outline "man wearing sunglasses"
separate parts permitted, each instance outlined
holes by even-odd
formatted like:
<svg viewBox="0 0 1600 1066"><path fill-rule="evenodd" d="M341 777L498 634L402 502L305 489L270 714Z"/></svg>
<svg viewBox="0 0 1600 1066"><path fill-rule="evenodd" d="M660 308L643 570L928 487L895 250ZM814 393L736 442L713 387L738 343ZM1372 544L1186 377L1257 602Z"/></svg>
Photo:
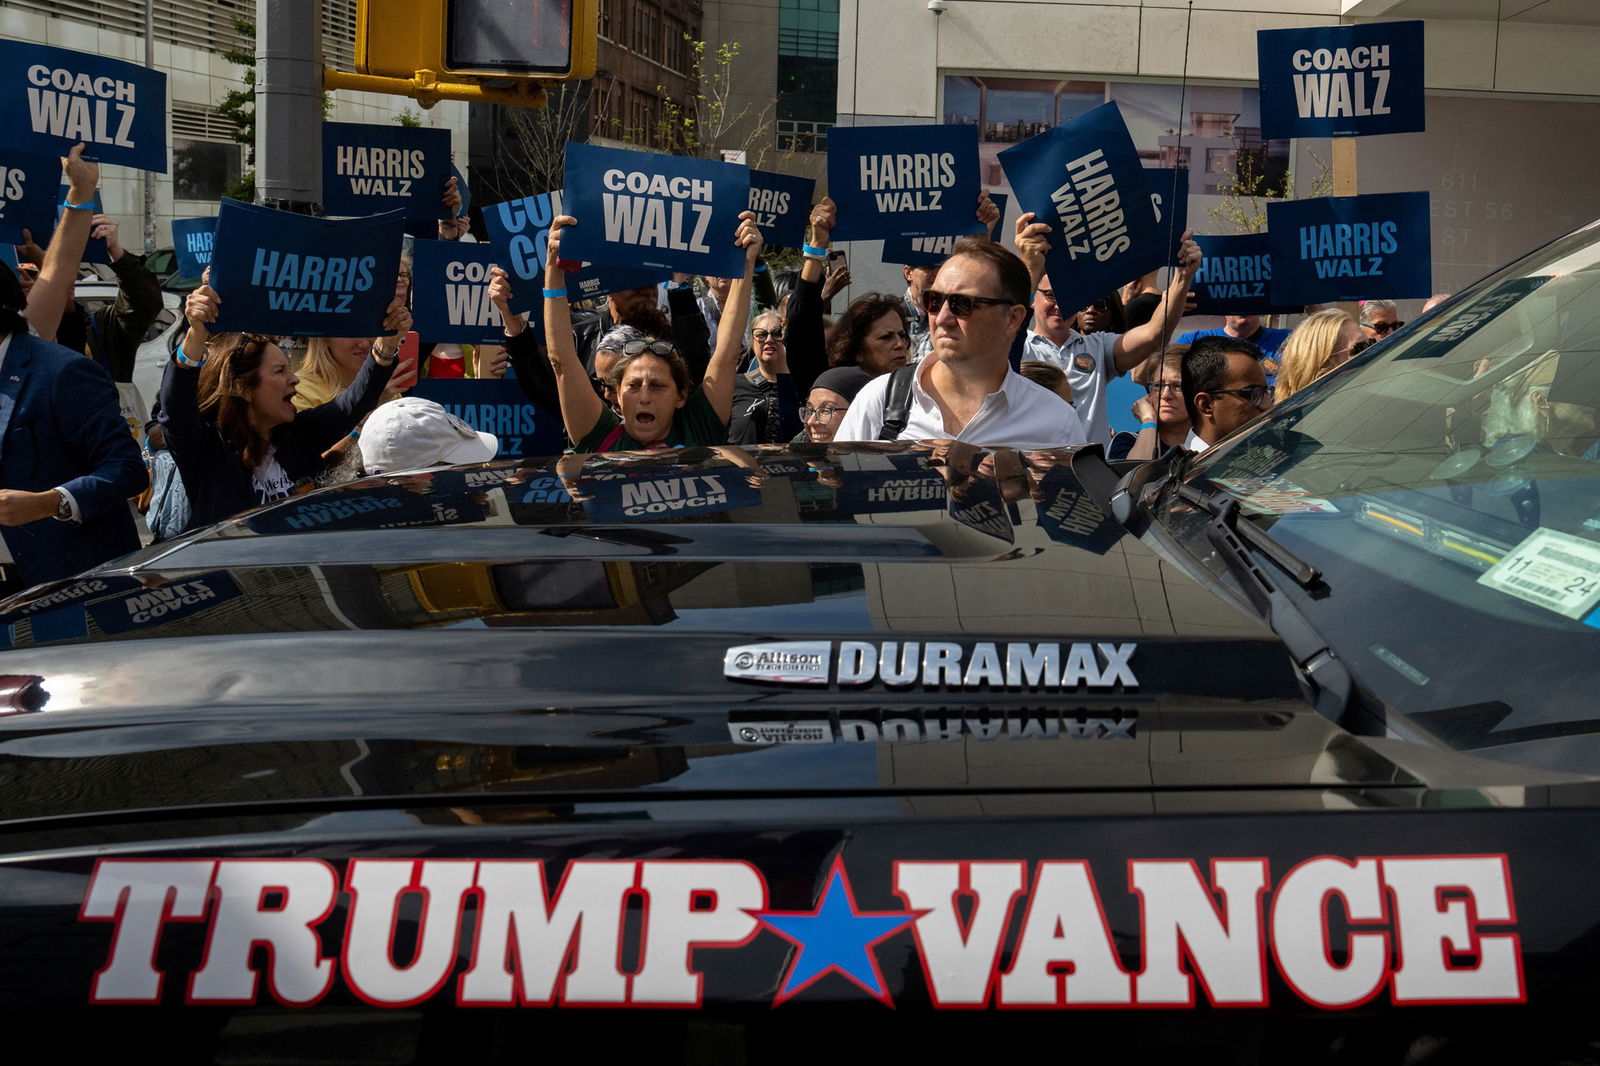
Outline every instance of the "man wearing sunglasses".
<svg viewBox="0 0 1600 1066"><path fill-rule="evenodd" d="M921 362L872 379L850 405L835 435L836 441L950 439L991 446L1050 447L1084 443L1086 439L1078 414L1061 397L1010 369L1011 342L1025 322L1031 279L1022 260L985 236L962 238L922 296L928 315L933 350ZM910 385L908 408L891 399L896 382Z"/></svg>
<svg viewBox="0 0 1600 1066"><path fill-rule="evenodd" d="M1183 397L1192 427L1184 446L1193 452L1202 452L1273 406L1273 388L1267 384L1261 350L1249 341L1223 336L1203 337L1191 345L1183 359L1181 380Z"/></svg>
<svg viewBox="0 0 1600 1066"><path fill-rule="evenodd" d="M1397 304L1393 301L1385 299L1363 301L1360 308L1360 326L1367 338L1375 342L1385 339L1389 334L1406 324L1399 318Z"/></svg>

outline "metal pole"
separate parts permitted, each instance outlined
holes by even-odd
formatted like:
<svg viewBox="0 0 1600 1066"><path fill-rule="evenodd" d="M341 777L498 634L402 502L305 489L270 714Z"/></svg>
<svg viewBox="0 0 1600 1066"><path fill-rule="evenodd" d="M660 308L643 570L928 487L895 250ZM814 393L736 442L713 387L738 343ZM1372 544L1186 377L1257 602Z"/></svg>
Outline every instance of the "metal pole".
<svg viewBox="0 0 1600 1066"><path fill-rule="evenodd" d="M143 251L147 255L157 248L157 240L154 213L155 191L155 175L149 171L144 171L142 177L143 221ZM154 69L154 0L145 0L144 11L144 64L147 69Z"/></svg>
<svg viewBox="0 0 1600 1066"><path fill-rule="evenodd" d="M305 214L319 214L321 209L321 151L323 58L322 37L322 0L257 0L255 144L257 203Z"/></svg>

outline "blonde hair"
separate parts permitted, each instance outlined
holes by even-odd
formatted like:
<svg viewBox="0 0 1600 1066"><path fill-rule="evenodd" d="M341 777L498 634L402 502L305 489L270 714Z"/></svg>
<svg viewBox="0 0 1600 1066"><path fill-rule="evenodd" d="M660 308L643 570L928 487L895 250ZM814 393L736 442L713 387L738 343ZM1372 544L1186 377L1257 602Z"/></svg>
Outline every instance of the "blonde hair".
<svg viewBox="0 0 1600 1066"><path fill-rule="evenodd" d="M1341 332L1346 324L1356 324L1356 319L1343 309L1332 308L1309 315L1285 341L1280 351L1280 369L1276 382L1276 399L1280 402L1309 384L1332 368L1332 359Z"/></svg>
<svg viewBox="0 0 1600 1066"><path fill-rule="evenodd" d="M303 357L295 375L303 382L322 387L314 391L318 394L325 392L336 395L346 387L341 368L329 348L326 338L316 337L307 339Z"/></svg>

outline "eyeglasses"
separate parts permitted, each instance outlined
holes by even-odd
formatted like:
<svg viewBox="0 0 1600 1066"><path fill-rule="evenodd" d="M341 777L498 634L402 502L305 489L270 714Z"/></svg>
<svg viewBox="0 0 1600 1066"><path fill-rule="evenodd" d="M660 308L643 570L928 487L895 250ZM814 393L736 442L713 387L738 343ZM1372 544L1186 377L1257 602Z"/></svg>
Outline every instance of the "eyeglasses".
<svg viewBox="0 0 1600 1066"><path fill-rule="evenodd" d="M1103 312L1109 311L1110 307L1110 303L1108 299L1102 298L1086 306L1083 310Z"/></svg>
<svg viewBox="0 0 1600 1066"><path fill-rule="evenodd" d="M1017 303L1010 299L973 296L962 294L947 294L929 288L923 292L923 303L930 317L939 314L944 305L948 302L951 312L959 319L966 319L972 314L978 305L1003 306L1013 306Z"/></svg>
<svg viewBox="0 0 1600 1066"><path fill-rule="evenodd" d="M670 341L651 338L644 338L627 342L621 349L622 353L627 356L634 356L647 351L652 354L660 356L670 355L674 350L674 344Z"/></svg>
<svg viewBox="0 0 1600 1066"><path fill-rule="evenodd" d="M1164 391L1169 390L1177 392L1181 390L1181 384L1176 382L1155 382L1146 385L1146 390L1149 395L1158 395Z"/></svg>
<svg viewBox="0 0 1600 1066"><path fill-rule="evenodd" d="M1252 406L1259 408L1263 406L1263 401L1269 401L1275 396L1275 387L1270 385L1254 385L1246 387L1207 390L1209 395L1215 396L1222 395L1238 395Z"/></svg>
<svg viewBox="0 0 1600 1066"><path fill-rule="evenodd" d="M829 423L836 414L842 414L846 408L829 405L814 407L807 405L801 407L799 411L802 422L816 421L824 425Z"/></svg>
<svg viewBox="0 0 1600 1066"><path fill-rule="evenodd" d="M1363 327L1371 330L1381 336L1385 336L1394 331L1399 329L1406 324L1402 321L1395 321L1391 322L1362 322Z"/></svg>
<svg viewBox="0 0 1600 1066"><path fill-rule="evenodd" d="M765 343L768 339L781 342L784 338L784 330L781 328L769 330L760 328L751 330L751 337L754 342L759 343Z"/></svg>

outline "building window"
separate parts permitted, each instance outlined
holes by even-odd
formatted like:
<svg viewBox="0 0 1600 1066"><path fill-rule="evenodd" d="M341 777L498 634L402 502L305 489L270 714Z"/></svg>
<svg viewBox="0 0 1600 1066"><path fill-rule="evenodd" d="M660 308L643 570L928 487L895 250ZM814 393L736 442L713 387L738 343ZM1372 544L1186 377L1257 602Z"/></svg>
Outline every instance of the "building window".
<svg viewBox="0 0 1600 1066"><path fill-rule="evenodd" d="M1233 125L1238 116L1233 114L1196 112L1191 115L1194 123L1194 135L1201 138L1230 136L1233 131Z"/></svg>
<svg viewBox="0 0 1600 1066"><path fill-rule="evenodd" d="M679 73L689 73L689 49L685 24L674 18L668 17L665 21L664 63L669 69Z"/></svg>
<svg viewBox="0 0 1600 1066"><path fill-rule="evenodd" d="M636 54L655 61L659 53L658 46L659 14L653 5L641 2L634 8L633 37L633 50Z"/></svg>
<svg viewBox="0 0 1600 1066"><path fill-rule="evenodd" d="M1206 170L1210 173L1232 175L1235 169L1235 151L1228 149L1207 148L1206 153Z"/></svg>
<svg viewBox="0 0 1600 1066"><path fill-rule="evenodd" d="M172 167L175 199L213 201L227 194L239 179L242 167L242 146L237 144L173 138Z"/></svg>
<svg viewBox="0 0 1600 1066"><path fill-rule="evenodd" d="M614 0L600 0L598 15L598 35L603 38L614 39L612 31L612 21Z"/></svg>
<svg viewBox="0 0 1600 1066"><path fill-rule="evenodd" d="M781 0L779 29L777 139L780 151L826 152L827 132L836 121L838 30L838 0Z"/></svg>

